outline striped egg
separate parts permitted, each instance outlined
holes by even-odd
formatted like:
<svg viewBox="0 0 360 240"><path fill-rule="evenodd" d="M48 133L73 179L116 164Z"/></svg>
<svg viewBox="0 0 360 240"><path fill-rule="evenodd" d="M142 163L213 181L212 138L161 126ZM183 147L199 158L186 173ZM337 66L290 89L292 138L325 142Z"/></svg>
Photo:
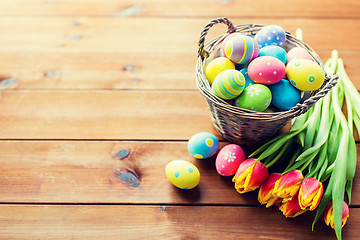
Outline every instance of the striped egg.
<svg viewBox="0 0 360 240"><path fill-rule="evenodd" d="M245 78L241 72L236 70L229 69L224 71L217 75L211 87L211 89L212 93L221 98L225 100L228 100L236 98L237 96L241 94L245 87Z"/></svg>
<svg viewBox="0 0 360 240"><path fill-rule="evenodd" d="M251 37L243 35L239 35L228 39L228 40L224 46L224 47L223 51L226 57L227 57L234 62L238 64L246 64L250 62L250 61L258 56L259 51L259 47L256 41L254 41Z"/></svg>
<svg viewBox="0 0 360 240"><path fill-rule="evenodd" d="M238 32L234 32L234 33L229 34L223 41L221 45L220 52L219 50L220 57L226 57L224 50L225 46L229 40L235 37L242 36L243 36L243 34Z"/></svg>

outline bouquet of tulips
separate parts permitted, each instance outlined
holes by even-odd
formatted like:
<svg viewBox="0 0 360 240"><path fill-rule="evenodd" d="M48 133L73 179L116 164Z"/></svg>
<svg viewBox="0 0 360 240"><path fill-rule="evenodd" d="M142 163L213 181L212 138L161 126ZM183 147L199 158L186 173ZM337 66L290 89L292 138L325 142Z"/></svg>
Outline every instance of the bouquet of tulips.
<svg viewBox="0 0 360 240"><path fill-rule="evenodd" d="M331 58L325 63L325 72L330 73L336 73L339 77L338 84L323 98L317 101L315 105L304 114L293 120L289 131L271 140L253 152L248 159L241 163L233 179L235 183L235 189L240 193L248 192L259 188L258 197L259 202L267 207L277 204L281 212L287 217L295 217L307 211L317 210L312 228L324 212L325 223L335 229L336 237L341 240L341 230L349 216L349 210L348 205L351 201L351 195L352 183L355 173L357 158L356 146L353 134L354 123L356 129L360 133L360 95L346 74L342 59L338 58L338 52L334 50ZM345 97L348 118L343 114L342 108Z"/></svg>

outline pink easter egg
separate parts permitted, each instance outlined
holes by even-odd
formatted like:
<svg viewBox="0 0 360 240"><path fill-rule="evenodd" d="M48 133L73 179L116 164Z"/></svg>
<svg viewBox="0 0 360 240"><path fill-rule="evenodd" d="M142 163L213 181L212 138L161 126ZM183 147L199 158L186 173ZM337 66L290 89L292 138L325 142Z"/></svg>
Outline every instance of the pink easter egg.
<svg viewBox="0 0 360 240"><path fill-rule="evenodd" d="M219 174L223 176L230 176L236 173L237 170L239 166L245 159L245 153L243 149L238 145L234 144L229 144L221 149L218 154L215 161L216 169Z"/></svg>
<svg viewBox="0 0 360 240"><path fill-rule="evenodd" d="M285 77L286 72L285 70L285 66L283 62L276 58L271 56L261 56L251 61L248 67L248 74L251 80L252 80L256 83L267 85L275 84Z"/></svg>
<svg viewBox="0 0 360 240"><path fill-rule="evenodd" d="M305 49L301 47L295 47L291 49L290 49L287 54L287 63L291 61L293 59L304 59L313 60L309 52Z"/></svg>

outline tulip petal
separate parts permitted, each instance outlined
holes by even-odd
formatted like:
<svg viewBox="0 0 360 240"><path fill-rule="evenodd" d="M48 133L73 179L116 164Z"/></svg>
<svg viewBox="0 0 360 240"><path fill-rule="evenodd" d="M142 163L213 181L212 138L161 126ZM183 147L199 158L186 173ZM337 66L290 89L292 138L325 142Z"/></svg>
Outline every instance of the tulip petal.
<svg viewBox="0 0 360 240"><path fill-rule="evenodd" d="M316 179L309 177L307 177L302 181L299 192L299 204L300 206L303 210L309 207L309 210L313 210L317 207L320 202L321 198L323 194L323 186L321 182Z"/></svg>
<svg viewBox="0 0 360 240"><path fill-rule="evenodd" d="M281 200L278 196L273 196L273 191L275 183L281 176L281 174L277 173L273 173L269 175L269 176L261 186L258 194L258 201L262 204L266 204L266 208L267 208L273 205Z"/></svg>
<svg viewBox="0 0 360 240"><path fill-rule="evenodd" d="M293 196L297 194L299 190L300 186L300 183L303 178L302 172L298 170L294 170L289 172L284 175L278 180L275 183L273 194L279 197L284 199L283 201L284 203L291 200Z"/></svg>

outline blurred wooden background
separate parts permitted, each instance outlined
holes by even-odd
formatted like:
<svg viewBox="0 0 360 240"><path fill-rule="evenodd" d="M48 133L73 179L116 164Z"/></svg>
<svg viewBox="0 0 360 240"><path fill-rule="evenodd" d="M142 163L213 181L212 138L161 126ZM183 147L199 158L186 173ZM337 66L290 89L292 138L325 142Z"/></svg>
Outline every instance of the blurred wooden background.
<svg viewBox="0 0 360 240"><path fill-rule="evenodd" d="M354 84L360 90L360 27L360 2L356 0L315 1L311 0L266 1L198 0L169 1L165 0L0 0L0 239L269 239L335 239L335 233L320 219L313 232L310 226L315 213L307 213L294 219L286 219L276 207L267 209L259 205L256 192L240 195L234 189L230 178L219 177L214 166L214 159L198 161L187 152L186 143L190 136L201 131L216 132L212 125L205 100L195 86L195 66L200 32L210 19L227 16L235 25L249 23L278 24L293 34L300 26L304 35L304 40L319 54L323 61L330 57L331 50L337 49ZM178 190L169 183L164 172L166 164L173 159L188 160L198 166L201 173L201 181L198 187L189 191ZM359 239L360 209L360 181L356 175L349 220L343 230L344 239ZM212 27L207 39L211 39L227 30L225 25Z"/></svg>

